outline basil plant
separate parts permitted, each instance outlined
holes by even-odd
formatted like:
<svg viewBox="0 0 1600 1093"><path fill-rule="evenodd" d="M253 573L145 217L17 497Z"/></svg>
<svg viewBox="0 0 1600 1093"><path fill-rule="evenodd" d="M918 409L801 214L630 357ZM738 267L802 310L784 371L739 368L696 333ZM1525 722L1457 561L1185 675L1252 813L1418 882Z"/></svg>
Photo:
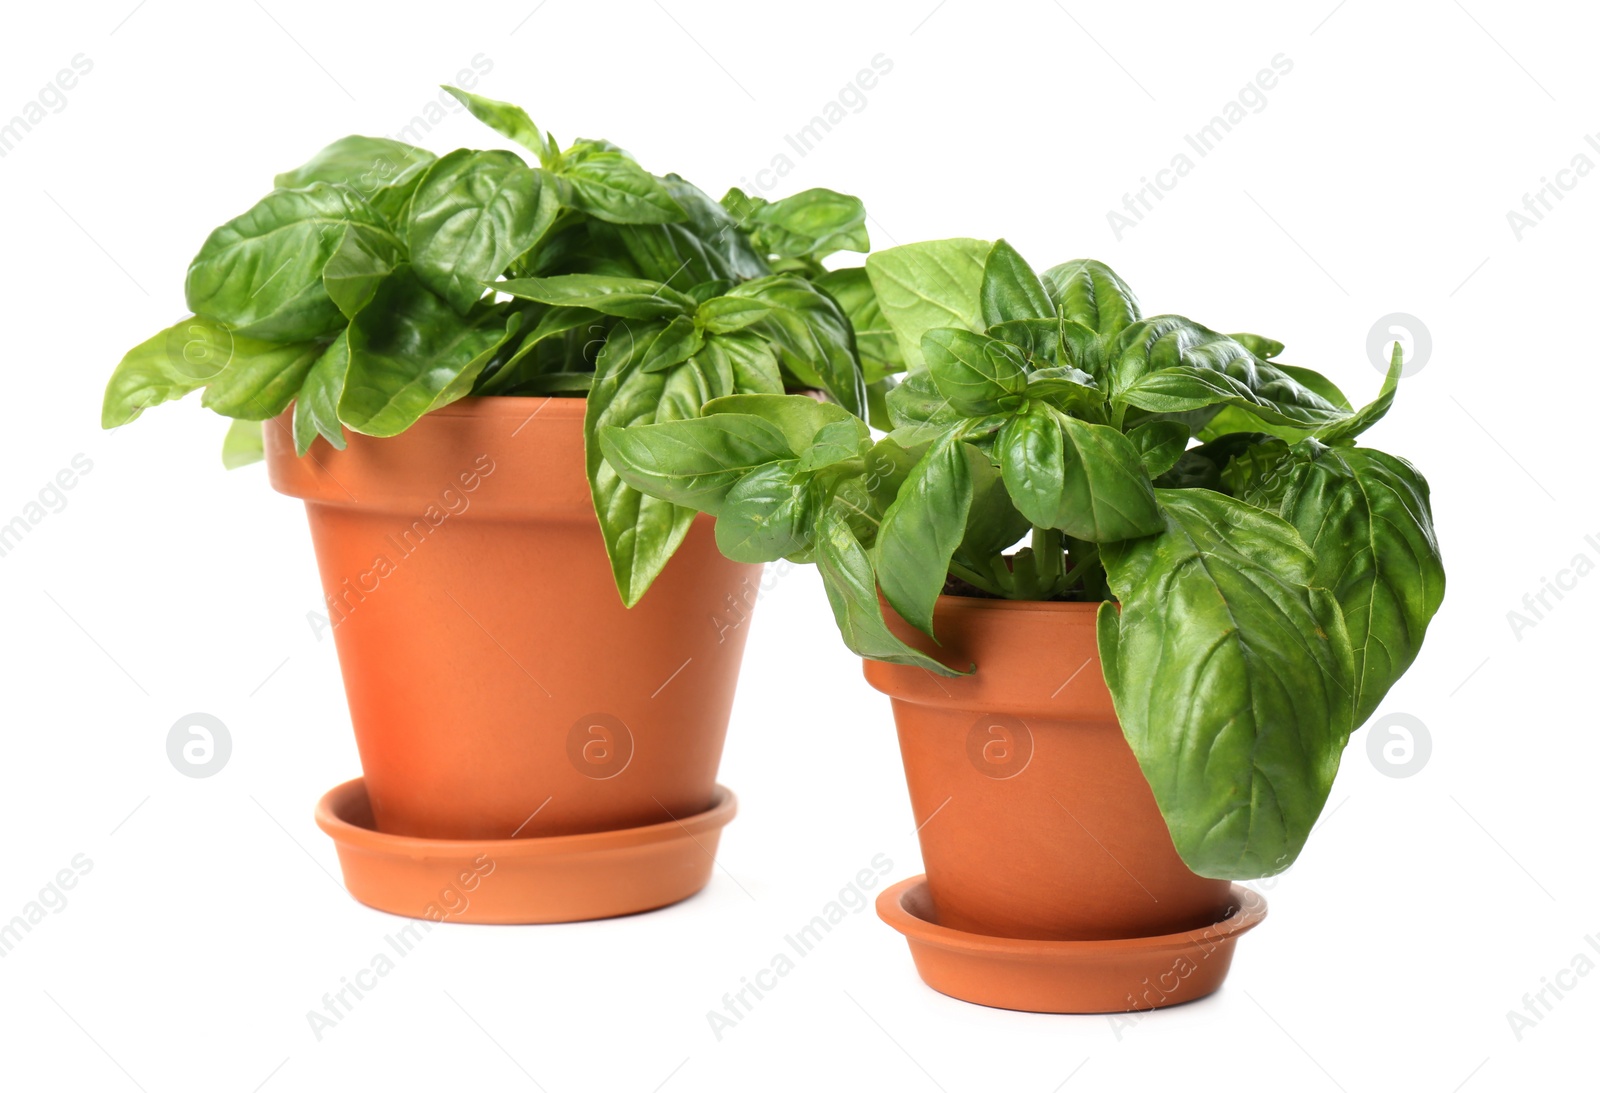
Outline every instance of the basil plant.
<svg viewBox="0 0 1600 1093"><path fill-rule="evenodd" d="M867 413L867 390L848 312L871 295L859 270L841 277L825 273L820 260L836 251L869 249L860 200L818 188L773 203L733 190L718 204L678 175L653 176L615 144L579 139L563 150L518 107L447 88L474 116L533 155L534 165L512 151L459 149L441 157L398 141L353 135L328 146L303 166L275 177L275 188L249 210L211 233L188 270L185 297L193 314L134 348L119 363L104 394L103 426L115 429L151 406L203 388L202 405L235 421L224 444L224 463L238 465L261 458L261 425L293 404L292 433L301 456L320 437L342 450L347 429L381 438L400 434L426 413L468 395L587 397L586 440L591 490L619 590L628 605L637 601L686 535L695 512L635 491L604 464L594 439L600 427L686 419L715 397L816 389L853 414Z"/></svg>
<svg viewBox="0 0 1600 1093"><path fill-rule="evenodd" d="M1378 398L1358 410L1321 374L1279 361L1282 344L1254 334L1221 334L1178 315L1143 316L1130 287L1099 261L1073 260L1037 275L1009 244L958 239L902 246L870 255L864 268L873 307L857 314L857 337L905 370L885 399L888 433L878 438L848 408L795 396L751 392L712 399L697 418L601 431L601 449L624 480L650 495L716 515L717 543L731 559L815 562L846 644L861 656L955 673L899 639L885 622L879 595L906 622L931 635L940 594L1099 603L1097 643L1120 722L1186 864L1205 877L1250 878L1278 873L1294 860L1324 806L1346 742L1414 659L1443 594L1444 577L1424 479L1407 461L1358 444L1358 436L1390 410L1402 366L1398 344Z"/></svg>

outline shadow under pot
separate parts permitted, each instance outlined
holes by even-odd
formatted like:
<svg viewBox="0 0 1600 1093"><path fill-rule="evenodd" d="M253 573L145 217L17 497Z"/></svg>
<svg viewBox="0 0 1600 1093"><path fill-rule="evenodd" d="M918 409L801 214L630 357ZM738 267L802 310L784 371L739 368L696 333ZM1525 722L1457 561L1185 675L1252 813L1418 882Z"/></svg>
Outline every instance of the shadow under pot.
<svg viewBox="0 0 1600 1093"><path fill-rule="evenodd" d="M295 455L289 413L265 424L265 455L274 488L304 500L364 776L327 794L317 819L337 844L348 889L364 903L406 916L479 922L562 921L632 913L682 900L707 883L721 827L734 814L734 798L715 783L760 567L729 562L716 551L710 520L702 516L649 592L630 610L620 602L590 498L583 446L584 399L467 398L435 411L392 439L350 434L342 452L319 438L304 458Z"/></svg>
<svg viewBox="0 0 1600 1093"><path fill-rule="evenodd" d="M1265 917L1265 901L1245 887L1196 875L1183 864L1115 714L1098 658L1094 604L1025 602L942 596L933 619L940 646L889 613L899 636L953 667L979 666L972 675L948 679L915 667L866 661L868 683L890 696L927 876L905 880L879 896L878 914L907 937L922 979L941 992L984 1005L1047 1012L1132 1012L1192 1000L1217 990L1227 973L1237 937Z"/></svg>

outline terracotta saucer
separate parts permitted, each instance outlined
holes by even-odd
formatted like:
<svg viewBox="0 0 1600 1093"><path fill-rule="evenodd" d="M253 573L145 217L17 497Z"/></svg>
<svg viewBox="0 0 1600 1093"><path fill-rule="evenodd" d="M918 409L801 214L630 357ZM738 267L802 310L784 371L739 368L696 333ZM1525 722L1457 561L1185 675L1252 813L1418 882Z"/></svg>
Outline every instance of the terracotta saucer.
<svg viewBox="0 0 1600 1093"><path fill-rule="evenodd" d="M1144 1011L1194 1000L1215 992L1226 978L1237 938L1266 918L1266 900L1241 884L1231 886L1232 912L1212 927L1162 936L1096 941L1046 941L984 936L937 925L924 874L901 881L882 892L875 903L879 917L907 938L920 977L933 989L961 1000L998 1008L1047 1013L1104 1013Z"/></svg>
<svg viewBox="0 0 1600 1093"><path fill-rule="evenodd" d="M551 923L605 918L650 910L683 900L702 889L710 878L722 827L736 814L736 797L725 786L717 786L711 808L696 815L645 826L583 834L499 840L440 840L383 834L375 830L363 780L358 778L331 789L316 806L316 822L335 841L347 889L359 902L393 914L436 921L479 923Z"/></svg>

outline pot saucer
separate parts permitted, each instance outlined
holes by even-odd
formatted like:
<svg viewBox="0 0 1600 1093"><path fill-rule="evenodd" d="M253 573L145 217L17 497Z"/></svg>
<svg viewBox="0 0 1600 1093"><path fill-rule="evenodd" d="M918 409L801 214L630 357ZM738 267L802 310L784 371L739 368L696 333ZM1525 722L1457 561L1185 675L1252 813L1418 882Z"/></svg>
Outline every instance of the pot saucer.
<svg viewBox="0 0 1600 1093"><path fill-rule="evenodd" d="M347 889L359 902L389 913L426 920L477 923L551 923L605 918L660 908L694 895L709 881L722 827L734 816L738 804L732 791L718 785L710 809L695 815L651 825L590 833L517 839L446 840L390 835L376 831L363 779L357 778L330 790L316 806L317 825L335 841Z"/></svg>
<svg viewBox="0 0 1600 1093"><path fill-rule="evenodd" d="M875 905L880 918L907 938L920 977L933 989L958 999L997 1008L1048 1013L1107 1013L1144 1011L1198 999L1218 990L1227 974L1238 937L1264 920L1267 902L1257 893L1236 883L1231 889L1232 909L1226 917L1210 927L1160 936L1094 941L1053 941L993 937L938 926L924 874L901 881L880 893Z"/></svg>

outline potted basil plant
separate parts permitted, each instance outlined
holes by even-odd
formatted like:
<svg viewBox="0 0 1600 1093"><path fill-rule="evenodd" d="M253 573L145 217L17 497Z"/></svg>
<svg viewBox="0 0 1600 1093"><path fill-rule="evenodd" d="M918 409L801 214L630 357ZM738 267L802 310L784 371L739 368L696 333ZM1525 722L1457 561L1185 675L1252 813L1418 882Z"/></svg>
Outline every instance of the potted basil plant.
<svg viewBox="0 0 1600 1093"><path fill-rule="evenodd" d="M230 466L265 456L274 487L305 501L365 777L330 792L317 818L337 840L349 887L360 900L403 914L428 915L443 888L490 871L464 917L476 921L547 921L626 913L680 900L705 885L719 830L733 814L733 796L715 783L745 631L682 623L753 595L759 568L719 556L706 518L628 487L601 459L595 436L602 427L690 418L713 398L812 389L854 414L868 409L850 318L822 282L821 259L840 249L868 249L860 201L821 189L771 203L734 191L720 204L677 175L654 176L613 143L584 139L563 148L520 108L447 87L479 119L525 151L459 149L442 156L391 140L349 136L275 179L274 190L207 238L186 275L189 316L128 352L105 391L103 425L117 428L151 406L203 388L201 405L233 420L223 451Z"/></svg>
<svg viewBox="0 0 1600 1093"><path fill-rule="evenodd" d="M1325 804L1346 743L1414 659L1445 588L1426 482L1410 463L1358 443L1391 406L1402 363L1398 344L1378 398L1357 410L1325 376L1281 361L1282 344L1253 334L1221 334L1178 315L1144 316L1129 286L1099 261L1073 260L1037 275L1008 243L959 239L899 246L866 259L876 309L856 333L892 341L906 372L885 399L890 431L878 440L848 408L756 392L713 399L697 419L601 430L601 448L623 479L646 493L716 516L715 539L728 559L751 564L782 558L816 563L845 643L866 659L867 680L891 696L927 873L883 893L879 914L907 936L925 981L969 1001L1018 1009L1089 1012L1147 1009L1199 997L1220 986L1238 935L1261 919L1265 904L1235 881L1275 874L1294 861Z"/></svg>

